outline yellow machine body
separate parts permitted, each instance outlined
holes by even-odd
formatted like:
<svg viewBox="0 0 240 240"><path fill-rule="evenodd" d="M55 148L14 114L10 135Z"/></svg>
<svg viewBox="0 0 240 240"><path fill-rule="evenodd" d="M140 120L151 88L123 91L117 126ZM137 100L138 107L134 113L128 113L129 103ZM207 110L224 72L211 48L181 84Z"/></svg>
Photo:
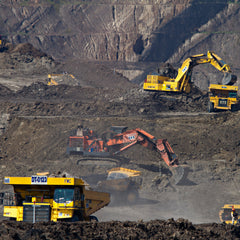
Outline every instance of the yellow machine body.
<svg viewBox="0 0 240 240"><path fill-rule="evenodd" d="M175 92L180 92L185 91L183 92L189 93L191 90L191 84L189 80L190 76L190 75L181 76L187 71L187 67L184 65L185 66L178 70L179 74L178 75L178 79L173 79L168 77L155 74L153 75L147 75L147 79L145 81L143 85L143 89L145 90L154 91ZM183 79L180 79L180 75L181 77Z"/></svg>
<svg viewBox="0 0 240 240"><path fill-rule="evenodd" d="M172 80L168 77L157 75L148 75L146 81L145 81L143 86L144 90L155 91L164 91L179 92L179 84L176 82Z"/></svg>
<svg viewBox="0 0 240 240"><path fill-rule="evenodd" d="M234 75L233 79L230 73L231 73L231 69L219 56L212 52L208 51L207 54L203 54L195 55L189 57L183 62L182 66L178 69L178 73L176 78L171 78L167 76L162 76L159 74L152 74L148 75L143 85L144 90L152 91L173 92L182 92L189 93L191 90L193 82L191 82L192 71L194 67L201 64L205 64L209 63L218 70L224 73L224 74L228 74L228 78L225 79L223 84L232 85L236 80Z"/></svg>
<svg viewBox="0 0 240 240"><path fill-rule="evenodd" d="M3 216L11 218L17 221L32 222L49 221L53 221L55 222L61 220L70 221L87 220L85 221L91 220L91 214L92 214L110 203L110 194L102 192L93 191L86 189L86 186L83 180L77 178L55 177L41 176L36 175L29 177L4 177L4 184L13 185L14 193L13 197L4 198L3 202L4 206L4 211Z"/></svg>
<svg viewBox="0 0 240 240"><path fill-rule="evenodd" d="M64 73L62 74L48 74L48 76L47 85L52 86L56 86L63 82L64 84L64 80L67 79L72 78L70 79L75 79L75 78L72 74Z"/></svg>
<svg viewBox="0 0 240 240"><path fill-rule="evenodd" d="M221 222L225 222L227 224L232 224L232 219L231 215L232 207L233 205L235 209L239 216L240 218L240 204L225 204L221 209L219 212L219 217ZM233 223L235 224L238 222L236 221Z"/></svg>
<svg viewBox="0 0 240 240"><path fill-rule="evenodd" d="M114 172L115 173L122 173L128 175L128 177L133 177L138 176L142 173L139 171L130 169L119 167L115 168L113 168L109 170L108 171L108 175L109 175Z"/></svg>
<svg viewBox="0 0 240 240"><path fill-rule="evenodd" d="M140 171L125 168L119 167L117 168L112 168L112 169L108 171L108 175L106 180L98 183L98 188L104 191L110 192L111 194L112 199L116 202L120 202L135 203L137 199L139 194L138 191L140 190L142 182L140 177L141 173Z"/></svg>
<svg viewBox="0 0 240 240"><path fill-rule="evenodd" d="M212 112L216 110L232 110L232 111L237 108L236 107L239 101L238 98L238 86L219 85L217 84L210 84L209 89L209 112Z"/></svg>

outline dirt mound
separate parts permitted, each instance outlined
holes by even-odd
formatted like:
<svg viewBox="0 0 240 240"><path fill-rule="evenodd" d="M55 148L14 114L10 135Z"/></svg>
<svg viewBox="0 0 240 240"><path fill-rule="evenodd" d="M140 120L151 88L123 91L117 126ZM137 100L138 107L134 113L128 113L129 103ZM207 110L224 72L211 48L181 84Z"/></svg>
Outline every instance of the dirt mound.
<svg viewBox="0 0 240 240"><path fill-rule="evenodd" d="M47 54L33 47L33 45L29 43L21 43L16 45L10 44L12 43L7 43L5 46L5 51L3 52L12 53L18 53L22 55L29 55L35 58L47 57Z"/></svg>
<svg viewBox="0 0 240 240"><path fill-rule="evenodd" d="M0 87L0 96L3 102L6 95L13 100L15 105L19 105L18 111L24 113L24 105L20 103L27 101L33 105L38 102L38 108L33 107L32 111L27 110L28 114L35 115L43 114L52 115L61 114L62 109L69 109L73 114L87 115L91 114L96 115L117 115L121 114L122 116L133 115L155 115L162 112L206 112L208 100L207 94L205 94L198 92L186 95L186 94L169 95L160 93L146 92L138 88L127 89L106 89L66 85L62 84L55 86L49 86L41 82L37 82L24 87L18 91L14 92L4 86ZM17 108L10 107L9 110ZM18 103L14 101L18 98ZM41 113L36 110L41 110ZM52 104L53 101L56 104Z"/></svg>
<svg viewBox="0 0 240 240"><path fill-rule="evenodd" d="M37 239L47 239L51 240L58 239L104 239L180 239L178 240L185 239L236 239L240 237L240 226L229 226L222 224L212 224L194 225L189 221L182 219L175 220L173 219L166 220L168 221L156 220L145 222L141 221L137 222L132 222L128 221L122 222L115 221L107 222L95 222L89 223L85 222L67 223L39 223L33 224L4 221L0 222L0 233L1 239L9 240L14 239L22 240Z"/></svg>
<svg viewBox="0 0 240 240"><path fill-rule="evenodd" d="M0 85L0 96L8 96L9 97L14 95L13 91L7 87L1 84Z"/></svg>
<svg viewBox="0 0 240 240"><path fill-rule="evenodd" d="M203 92L196 87L193 87L192 92L188 94L182 93L170 94L166 93L156 92L149 94L148 99L149 97L149 102L151 102L155 104L156 110L154 111L159 111L159 112L163 111L184 112L206 112L207 110L208 98L208 94L205 92Z"/></svg>

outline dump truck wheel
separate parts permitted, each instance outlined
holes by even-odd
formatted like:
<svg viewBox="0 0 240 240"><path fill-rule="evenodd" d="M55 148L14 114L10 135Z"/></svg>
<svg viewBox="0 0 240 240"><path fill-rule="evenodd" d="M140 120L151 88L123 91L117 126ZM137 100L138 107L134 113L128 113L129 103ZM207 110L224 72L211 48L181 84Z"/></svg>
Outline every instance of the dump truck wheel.
<svg viewBox="0 0 240 240"><path fill-rule="evenodd" d="M73 216L70 220L70 222L75 222L79 221L79 217L77 215L73 215Z"/></svg>
<svg viewBox="0 0 240 240"><path fill-rule="evenodd" d="M208 106L208 110L209 114L210 112L214 112L214 103L213 103L209 101Z"/></svg>
<svg viewBox="0 0 240 240"><path fill-rule="evenodd" d="M98 222L98 218L95 216L90 216L90 220L91 222L94 221Z"/></svg>
<svg viewBox="0 0 240 240"><path fill-rule="evenodd" d="M238 110L238 105L236 104L232 104L231 107L231 111L233 112Z"/></svg>
<svg viewBox="0 0 240 240"><path fill-rule="evenodd" d="M127 196L127 203L132 204L136 203L137 200L139 196L138 192L135 190L133 190L129 192Z"/></svg>

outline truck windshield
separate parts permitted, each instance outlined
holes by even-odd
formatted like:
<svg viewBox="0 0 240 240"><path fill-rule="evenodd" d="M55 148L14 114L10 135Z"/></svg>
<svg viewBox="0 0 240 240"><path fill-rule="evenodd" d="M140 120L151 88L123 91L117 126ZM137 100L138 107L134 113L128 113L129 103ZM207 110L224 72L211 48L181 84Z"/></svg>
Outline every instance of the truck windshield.
<svg viewBox="0 0 240 240"><path fill-rule="evenodd" d="M115 172L113 172L109 174L107 178L107 180L120 179L128 178L129 176L127 174Z"/></svg>
<svg viewBox="0 0 240 240"><path fill-rule="evenodd" d="M54 197L54 201L57 203L63 203L73 201L74 193L74 189L62 188L57 188L56 190L55 188Z"/></svg>
<svg viewBox="0 0 240 240"><path fill-rule="evenodd" d="M237 96L237 92L229 92L229 97L232 98L236 98Z"/></svg>

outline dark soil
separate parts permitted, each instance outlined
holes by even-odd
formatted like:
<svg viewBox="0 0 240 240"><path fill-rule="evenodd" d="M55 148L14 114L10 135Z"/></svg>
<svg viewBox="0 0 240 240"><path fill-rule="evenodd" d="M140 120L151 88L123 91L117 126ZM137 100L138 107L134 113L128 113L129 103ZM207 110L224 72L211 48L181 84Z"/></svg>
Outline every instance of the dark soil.
<svg viewBox="0 0 240 240"><path fill-rule="evenodd" d="M174 220L173 218L166 221L154 220L147 222L140 221L136 222L126 221L122 222L116 221L105 222L83 223L79 222L75 223L40 223L32 224L3 221L0 225L0 238L7 240L17 239L21 240L40 239L47 239L51 240L56 239L69 239L73 240L78 239L122 239L177 239L222 239L231 240L240 238L239 230L240 230L239 226L230 226L222 224L209 224L195 225L188 221L183 219Z"/></svg>
<svg viewBox="0 0 240 240"><path fill-rule="evenodd" d="M14 77L9 77L6 85L6 77L1 75L0 95L1 131L0 172L1 176L30 176L39 172L48 171L52 173L61 172L66 172L71 175L85 179L95 188L98 180L106 175L107 170L116 166L120 166L141 171L142 187L140 191L140 199L133 206L107 206L95 214L101 222L89 223L85 222L69 223L41 223L31 224L2 220L0 224L0 239L235 239L239 238L239 226L234 226L221 224L218 217L219 209L226 203L237 203L239 199L239 173L240 131L239 112L219 112L210 114L206 111L207 107L207 94L196 88L190 95L183 94L171 95L152 92L145 92L138 86L133 84L119 74L115 76L109 66L96 63L81 63L77 62L57 63L47 57L53 67L52 71L72 69L81 86L60 85L56 86L47 86L45 81L48 63L40 66L43 72L39 71L37 75L24 73L18 64L19 60L29 56L33 57L35 66L47 56L37 53L36 57L31 49L27 44L28 51L23 51L11 64L6 61L5 72L11 69L14 73ZM187 174L186 183L175 186L171 172L156 152L150 150L138 145L134 146L116 157L117 161L116 165L96 163L84 164L79 160L79 156L67 156L66 151L69 136L75 132L78 125L82 125L91 129L100 136L113 125L126 126L130 129L141 128L158 138L167 138L174 151L177 155L180 163L186 170ZM1 191L11 190L4 185L0 180ZM34 65L30 62L23 66L27 69ZM15 85L21 86L17 90L12 90ZM0 58L7 58L0 54Z"/></svg>

